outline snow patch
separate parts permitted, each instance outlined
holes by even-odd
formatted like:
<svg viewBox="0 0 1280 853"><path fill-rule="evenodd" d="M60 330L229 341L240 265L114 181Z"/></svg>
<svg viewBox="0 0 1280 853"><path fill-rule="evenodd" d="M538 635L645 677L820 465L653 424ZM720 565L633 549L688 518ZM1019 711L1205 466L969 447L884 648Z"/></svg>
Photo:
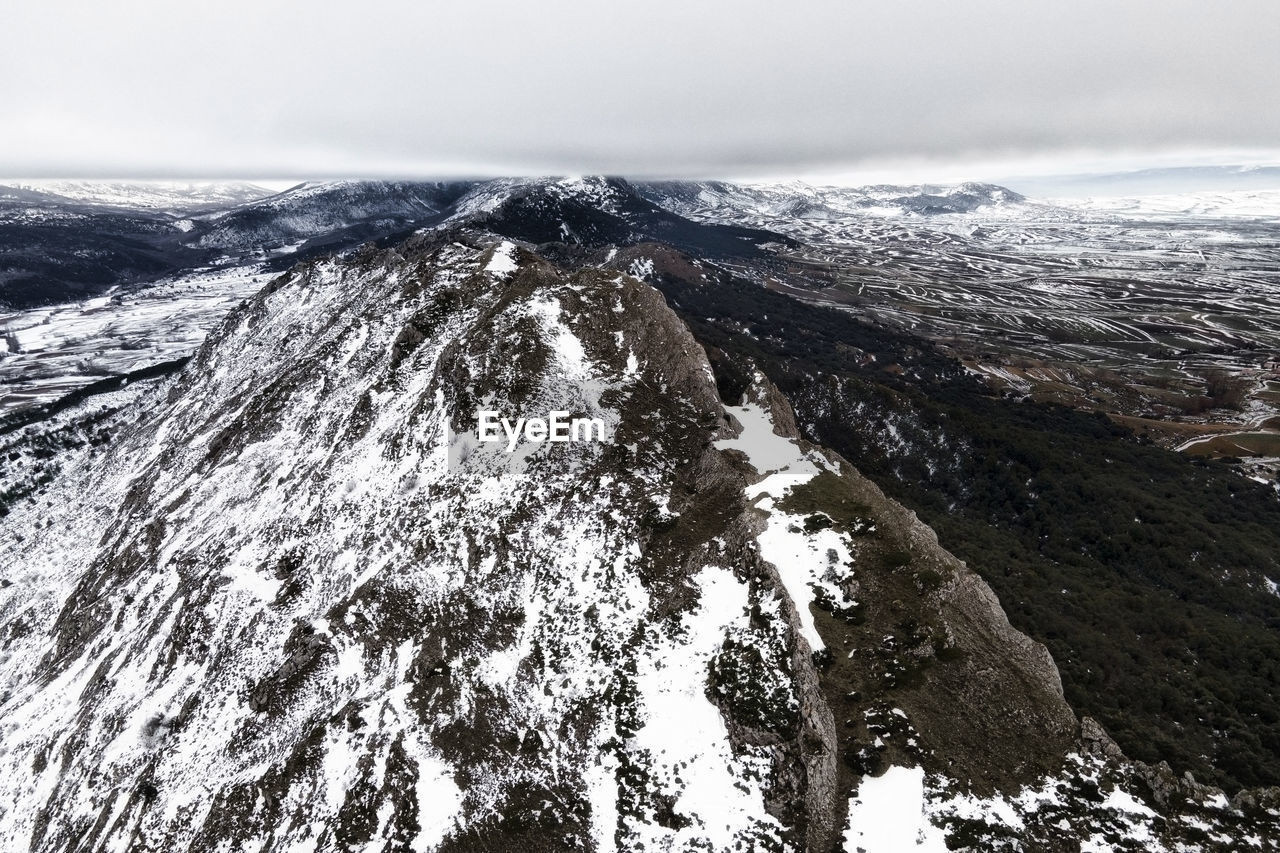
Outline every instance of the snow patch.
<svg viewBox="0 0 1280 853"><path fill-rule="evenodd" d="M904 853L908 851L927 851L931 853L947 853L944 832L930 823L925 815L924 769L892 766L880 777L864 777L856 793L850 800L848 821L844 835L845 853Z"/></svg>
<svg viewBox="0 0 1280 853"><path fill-rule="evenodd" d="M485 268L486 271L498 277L504 277L516 271L517 267L514 244L508 241L503 241L493 250L493 254Z"/></svg>
<svg viewBox="0 0 1280 853"><path fill-rule="evenodd" d="M678 791L673 810L690 818L690 824L680 829L665 829L652 821L636 828L642 842L637 849L735 849L735 841L750 833L779 828L775 820L766 814L756 766L734 755L721 710L706 697L705 686L710 661L723 644L727 627L747 623L748 589L727 568L708 566L699 573L700 601L699 609L682 620L683 636L663 640L653 654L643 657L636 678L643 723L627 746L629 752L647 751L654 761L649 774L667 790Z"/></svg>

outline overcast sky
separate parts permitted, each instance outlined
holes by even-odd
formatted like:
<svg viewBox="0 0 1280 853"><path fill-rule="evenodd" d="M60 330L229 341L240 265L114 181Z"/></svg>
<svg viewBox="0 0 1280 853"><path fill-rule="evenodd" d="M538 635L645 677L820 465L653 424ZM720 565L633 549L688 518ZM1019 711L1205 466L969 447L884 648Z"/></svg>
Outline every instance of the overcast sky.
<svg viewBox="0 0 1280 853"><path fill-rule="evenodd" d="M1280 3L1270 0L1123 2L1119 0L954 0L855 2L484 0L461 2L222 0L204 3L140 0L7 0L0 9L0 175L25 177L216 176L256 177L425 176L595 172L710 177L917 173L1074 170L1078 164L1280 159Z"/></svg>

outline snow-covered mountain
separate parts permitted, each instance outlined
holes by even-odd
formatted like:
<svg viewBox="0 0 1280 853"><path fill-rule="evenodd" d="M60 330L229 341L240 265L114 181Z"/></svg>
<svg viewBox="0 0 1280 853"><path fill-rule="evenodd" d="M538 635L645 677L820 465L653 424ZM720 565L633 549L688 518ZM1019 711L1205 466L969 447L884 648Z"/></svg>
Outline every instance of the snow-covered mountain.
<svg viewBox="0 0 1280 853"><path fill-rule="evenodd" d="M95 297L113 290L165 280L198 268L276 261L270 268L281 271L295 260L352 248L362 242L403 237L419 228L509 215L550 229L527 237L538 242L631 241L656 235L676 243L685 218L755 219L762 215L798 219L839 216L929 216L1019 205L1022 197L1004 188L974 184L946 187L813 188L806 185L737 186L720 183L631 184L615 179L580 177L551 180L531 178L448 182L361 181L308 182L275 194L250 184L113 183L53 181L0 186L0 307L26 308ZM769 241L778 235L741 235L741 240ZM575 221L584 232L572 232Z"/></svg>
<svg viewBox="0 0 1280 853"><path fill-rule="evenodd" d="M446 184L341 183L303 186L226 211L157 223L202 265L92 301L3 314L0 375L21 396L0 428L0 847L35 851L92 850L906 850L1262 850L1280 839L1280 789L1235 784L1225 793L1160 760L1172 742L1118 744L1077 704L1102 661L1155 653L1139 639L1095 654L1098 615L1077 603L1077 583L1140 589L1150 607L1230 588L1231 625L1270 617L1265 531L1225 569L1213 547L1227 510L1272 518L1264 489L1134 464L1127 440L1088 417L993 398L964 366L894 325L831 309L836 275L980 278L1024 260L982 252L983 231L1031 235L1029 205L996 189L835 191L573 178ZM991 587L1026 574L995 513L1051 495L1058 447L1100 484L1127 465L1138 478L1095 499L1128 501L1160 475L1164 495L1201 494L1205 515L1184 518L1189 540L1150 540L1162 554L1188 548L1187 575L1148 590L1127 570L1140 556L1126 550L1110 574L1033 580L1004 602L1025 615L1028 598L1053 603L1053 621L1011 623ZM1243 733L1226 729L1214 691L1224 682L1244 708L1267 690L1265 671L1243 678L1197 636L1198 667L1181 667L1183 648L1161 636L1163 703L1193 684L1203 727L1176 721L1209 770L1245 776L1238 743L1268 743L1265 719ZM479 410L529 417L559 412L600 421L603 440L481 442ZM954 542L969 501L982 500L980 578L904 502L912 503ZM975 219L935 214L937 198L980 200ZM841 255L885 246L897 253L859 267ZM1161 718L1145 705L1115 717L1119 724ZM1062 532L1037 515L1042 545ZM1170 529L1135 517L1147 537ZM1157 496L1127 513L1156 514ZM1036 442L1001 444L1030 428Z"/></svg>
<svg viewBox="0 0 1280 853"><path fill-rule="evenodd" d="M835 453L801 440L787 399L747 363L742 399L726 403L707 352L658 291L616 268L673 264L642 245L589 262L547 259L508 234L455 225L396 245L301 264L231 312L180 373L114 391L10 433L8 488L27 495L0 522L0 612L5 684L0 692L0 836L8 849L541 850L889 850L1011 843L1066 850L1086 840L1169 850L1207 835L1226 844L1275 837L1257 799L1230 804L1218 793L1126 759L1095 722L1075 718L1046 649L1012 628L987 584L939 546L933 532ZM479 408L524 415L562 410L606 424L603 442L523 442L512 452L476 441ZM485 222L521 229L576 209L578 194L548 189L485 209ZM654 214L647 207L598 208L597 226ZM722 246L724 230L687 224L680 238ZM56 472L38 449L61 447Z"/></svg>
<svg viewBox="0 0 1280 853"><path fill-rule="evenodd" d="M302 185L273 195L257 188L215 186L204 194L163 193L154 185L119 187L119 195L109 195L96 184L88 188L121 207L24 189L0 190L0 305L23 310L133 290L159 282L169 283L190 273L267 263L284 255L288 258L270 268L279 271L300 258L352 248L365 241L406 233L447 216L452 202L469 184L345 181Z"/></svg>
<svg viewBox="0 0 1280 853"><path fill-rule="evenodd" d="M255 251L287 245L300 245L313 238L320 238L331 248L349 245L350 240L370 239L433 222L444 216L454 201L471 185L465 182L449 183L367 181L337 181L333 182L307 182L282 192L233 209L209 213L197 219L189 241L197 247L231 251Z"/></svg>

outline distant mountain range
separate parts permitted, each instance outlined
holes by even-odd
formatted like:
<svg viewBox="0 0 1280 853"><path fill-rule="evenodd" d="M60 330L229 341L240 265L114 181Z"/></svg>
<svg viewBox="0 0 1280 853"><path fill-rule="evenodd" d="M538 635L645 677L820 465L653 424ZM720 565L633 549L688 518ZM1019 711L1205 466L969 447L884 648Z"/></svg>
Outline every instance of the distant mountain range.
<svg viewBox="0 0 1280 853"><path fill-rule="evenodd" d="M135 211L148 210L176 215L185 215L207 210L221 209L250 202L274 194L271 190L246 182L110 181L76 181L58 180L36 181L7 181L0 178L0 202L15 201L38 205L78 206L112 208Z"/></svg>
<svg viewBox="0 0 1280 853"><path fill-rule="evenodd" d="M983 206L1017 204L1021 196L996 186L827 188L792 186L735 186L718 182L630 184L616 179L504 180L458 182L338 181L303 183L277 194L249 184L192 184L65 182L24 183L0 187L0 304L21 307L89 297L120 285L149 281L186 269L283 254L280 264L446 222L518 215L520 208L549 205L564 209L563 228L582 227L583 233L529 235L530 240L585 239L630 218L654 225L661 220L680 230L675 214L694 214L703 206L781 211L797 217L888 213L925 216L970 212ZM626 235L609 231L618 240Z"/></svg>

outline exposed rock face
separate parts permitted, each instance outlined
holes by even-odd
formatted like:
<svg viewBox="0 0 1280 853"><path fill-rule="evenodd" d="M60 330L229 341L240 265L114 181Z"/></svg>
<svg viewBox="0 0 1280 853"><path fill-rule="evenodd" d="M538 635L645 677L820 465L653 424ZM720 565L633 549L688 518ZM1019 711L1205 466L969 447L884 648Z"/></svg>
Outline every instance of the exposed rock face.
<svg viewBox="0 0 1280 853"><path fill-rule="evenodd" d="M992 831L1050 850L1092 831L1127 833L1134 821L1098 802L1099 784L1121 796L1120 755L1070 759L1078 729L1046 651L1011 628L990 589L938 545L931 531L837 456L798 440L788 401L759 376L744 406L723 406L705 352L653 288L604 268L563 268L490 234L458 232L296 268L232 314L181 373L115 416L109 455L72 457L50 490L5 518L0 633L5 680L0 700L0 842L12 850L809 850L855 849L864 814L859 807L886 768L912 766L929 775L917 811L929 830L987 846ZM560 410L604 421L606 441L502 446L474 441L479 407L523 417ZM1009 803L1021 791L1055 791L1056 812L1034 796ZM1105 738L1086 720L1084 742Z"/></svg>

